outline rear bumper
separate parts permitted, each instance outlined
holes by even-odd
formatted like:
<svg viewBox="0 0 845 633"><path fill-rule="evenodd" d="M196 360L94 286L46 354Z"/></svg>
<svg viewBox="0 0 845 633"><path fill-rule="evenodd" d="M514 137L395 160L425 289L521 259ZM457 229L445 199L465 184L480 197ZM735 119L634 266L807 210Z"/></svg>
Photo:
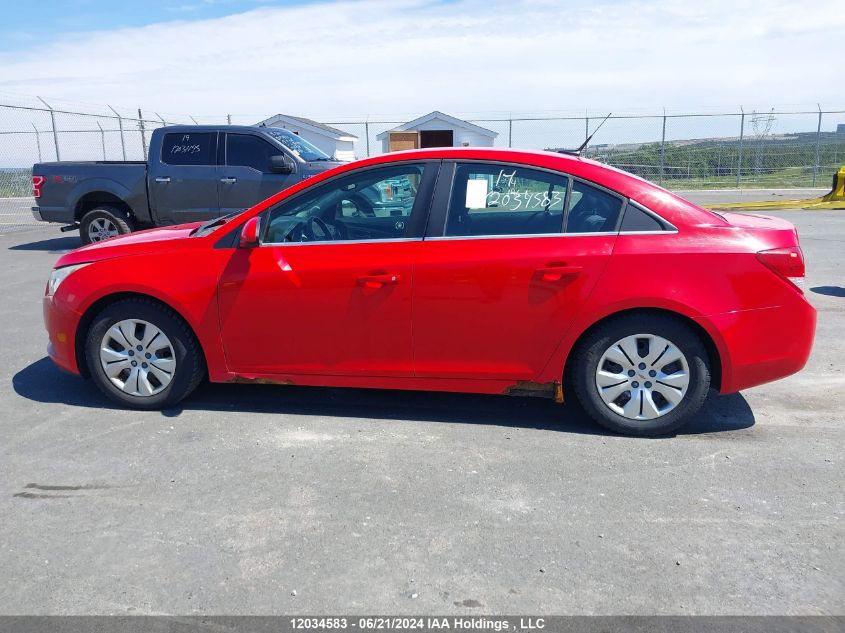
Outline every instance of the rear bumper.
<svg viewBox="0 0 845 633"><path fill-rule="evenodd" d="M816 324L816 311L802 295L795 293L795 298L780 306L727 313L706 317L707 323L701 322L706 329L710 326L718 332L721 343L717 345L721 358L722 372L720 393L731 393L776 380L798 372L805 366L812 350Z"/></svg>
<svg viewBox="0 0 845 633"><path fill-rule="evenodd" d="M80 316L74 312L54 302L52 298L45 296L42 304L44 321L49 337L47 352L52 361L61 369L74 374L79 374L80 370L77 363L75 342Z"/></svg>
<svg viewBox="0 0 845 633"><path fill-rule="evenodd" d="M64 207L55 207L33 206L31 210L34 218L39 221L69 224L75 222L74 213L72 209L68 209Z"/></svg>

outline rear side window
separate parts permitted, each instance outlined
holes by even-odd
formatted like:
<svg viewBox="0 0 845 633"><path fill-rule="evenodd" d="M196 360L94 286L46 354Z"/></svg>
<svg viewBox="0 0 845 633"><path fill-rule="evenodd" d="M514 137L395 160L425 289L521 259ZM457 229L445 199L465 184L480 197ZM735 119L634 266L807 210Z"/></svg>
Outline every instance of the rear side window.
<svg viewBox="0 0 845 633"><path fill-rule="evenodd" d="M193 133L168 133L164 135L161 154L161 162L171 165L215 165L216 133Z"/></svg>
<svg viewBox="0 0 845 633"><path fill-rule="evenodd" d="M573 184L567 219L566 232L572 233L614 232L616 228L622 206L622 199L598 188L576 180Z"/></svg>
<svg viewBox="0 0 845 633"><path fill-rule="evenodd" d="M559 234L562 230L566 196L569 179L565 176L537 170L507 165L466 163L457 165L449 208L445 236L487 236L510 235Z"/></svg>
<svg viewBox="0 0 845 633"><path fill-rule="evenodd" d="M261 172L269 172L271 156L281 155L282 151L257 136L242 134L227 134L226 164L230 166L237 166L250 167Z"/></svg>

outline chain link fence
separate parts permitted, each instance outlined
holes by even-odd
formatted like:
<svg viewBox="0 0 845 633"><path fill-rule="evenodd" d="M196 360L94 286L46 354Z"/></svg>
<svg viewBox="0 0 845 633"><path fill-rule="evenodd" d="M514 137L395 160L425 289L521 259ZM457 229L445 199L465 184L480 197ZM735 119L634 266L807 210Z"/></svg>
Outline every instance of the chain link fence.
<svg viewBox="0 0 845 633"><path fill-rule="evenodd" d="M583 155L659 183L670 189L827 188L836 170L845 162L845 110L788 111L738 111L713 113L661 113L610 116L588 113L582 115L538 116L468 117L464 120L496 132L494 146L533 149L571 149L580 146L589 134L597 132ZM0 232L31 225L31 168L34 163L59 160L145 161L151 132L159 127L175 124L254 124L261 118L242 115L190 116L103 106L54 104L37 98L0 102ZM355 153L358 158L382 153L383 143L378 136L416 117L389 120L349 119L324 122L356 136Z"/></svg>

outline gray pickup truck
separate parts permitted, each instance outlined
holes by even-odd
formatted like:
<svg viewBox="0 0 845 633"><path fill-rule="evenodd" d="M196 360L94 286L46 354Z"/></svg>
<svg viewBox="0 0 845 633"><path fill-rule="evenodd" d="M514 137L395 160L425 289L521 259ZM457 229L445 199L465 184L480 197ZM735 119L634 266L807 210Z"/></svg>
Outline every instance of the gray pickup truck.
<svg viewBox="0 0 845 633"><path fill-rule="evenodd" d="M151 137L148 162L118 161L64 162L39 163L33 166L32 179L36 206L31 210L38 221L63 223L62 231L79 229L83 243L90 243L143 228L208 220L242 210L295 183L340 164L294 133L281 128L242 126L170 126L154 130Z"/></svg>

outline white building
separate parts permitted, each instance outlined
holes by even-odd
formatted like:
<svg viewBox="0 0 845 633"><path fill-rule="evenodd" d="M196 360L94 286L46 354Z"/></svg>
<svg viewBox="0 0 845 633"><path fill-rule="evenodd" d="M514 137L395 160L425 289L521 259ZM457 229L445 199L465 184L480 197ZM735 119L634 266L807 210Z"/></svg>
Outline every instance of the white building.
<svg viewBox="0 0 845 633"><path fill-rule="evenodd" d="M377 140L381 141L383 153L402 150L432 147L491 147L499 133L437 111L428 114L377 135Z"/></svg>
<svg viewBox="0 0 845 633"><path fill-rule="evenodd" d="M277 114L256 124L259 126L274 127L286 129L300 136L330 156L341 161L350 161L355 160L354 149L354 142L358 140L357 136L339 129L302 117L281 114Z"/></svg>

